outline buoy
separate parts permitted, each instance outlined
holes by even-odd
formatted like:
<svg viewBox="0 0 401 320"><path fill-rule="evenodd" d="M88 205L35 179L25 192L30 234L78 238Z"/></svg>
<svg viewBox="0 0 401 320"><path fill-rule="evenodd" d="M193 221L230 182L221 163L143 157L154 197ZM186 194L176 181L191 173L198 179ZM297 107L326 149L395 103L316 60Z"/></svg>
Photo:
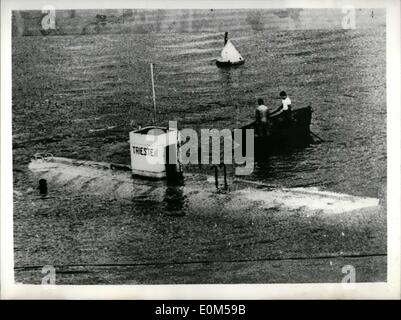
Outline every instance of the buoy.
<svg viewBox="0 0 401 320"><path fill-rule="evenodd" d="M244 59L234 46L230 40L228 40L228 34L229 33L225 32L224 41L224 46L221 52L221 57L216 60L216 65L219 67L226 67L240 65L244 63L245 61Z"/></svg>

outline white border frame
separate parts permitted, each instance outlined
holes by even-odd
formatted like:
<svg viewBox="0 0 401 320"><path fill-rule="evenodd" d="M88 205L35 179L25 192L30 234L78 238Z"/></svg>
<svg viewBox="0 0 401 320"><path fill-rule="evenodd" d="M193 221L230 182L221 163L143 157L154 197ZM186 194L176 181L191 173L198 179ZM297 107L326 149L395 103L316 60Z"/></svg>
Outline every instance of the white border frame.
<svg viewBox="0 0 401 320"><path fill-rule="evenodd" d="M400 69L400 2L396 0L378 1L370 0L339 1L295 0L279 1L232 1L215 0L195 1L130 1L118 0L108 1L102 0L68 1L52 0L20 1L2 0L1 5L1 297L7 299L182 299L400 299L400 211L400 152L401 148L400 137ZM39 10L45 5L53 4L56 9L132 8L154 9L158 8L217 9L262 8L266 9L281 8L340 8L350 6L357 8L386 8L386 49L387 119L387 199L388 261L387 283L325 284L280 284L224 285L65 285L47 286L14 284L13 223L12 140L11 79L11 10Z"/></svg>

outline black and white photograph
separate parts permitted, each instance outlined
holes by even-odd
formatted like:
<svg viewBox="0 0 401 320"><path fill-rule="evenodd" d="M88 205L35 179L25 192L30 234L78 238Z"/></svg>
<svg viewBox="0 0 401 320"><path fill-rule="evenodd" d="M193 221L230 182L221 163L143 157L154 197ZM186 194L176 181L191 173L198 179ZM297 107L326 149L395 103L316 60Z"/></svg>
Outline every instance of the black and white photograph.
<svg viewBox="0 0 401 320"><path fill-rule="evenodd" d="M10 188L7 194L10 212L2 206L2 220L6 214L11 219L13 283L18 286L101 285L166 285L225 285L336 284L341 288L361 284L389 284L389 227L399 227L399 210L389 198L389 179L400 179L389 175L389 117L399 114L399 93L388 80L389 5L395 1L373 2L371 7L346 2L341 6L323 7L274 5L230 6L230 2L189 7L165 6L135 7L135 1L120 7L97 7L63 6L49 0L34 7L17 7L10 10L9 87L10 105L0 109L9 108L9 125Z"/></svg>

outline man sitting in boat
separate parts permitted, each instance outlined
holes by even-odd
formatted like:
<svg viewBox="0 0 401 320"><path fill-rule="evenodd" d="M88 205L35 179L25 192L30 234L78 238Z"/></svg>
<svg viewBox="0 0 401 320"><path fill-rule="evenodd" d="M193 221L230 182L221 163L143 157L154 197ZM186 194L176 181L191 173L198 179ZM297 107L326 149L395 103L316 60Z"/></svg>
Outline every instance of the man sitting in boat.
<svg viewBox="0 0 401 320"><path fill-rule="evenodd" d="M281 91L280 93L281 103L280 107L271 113L270 116L276 115L282 113L287 113L285 114L289 116L291 111L291 101L286 92L285 91Z"/></svg>
<svg viewBox="0 0 401 320"><path fill-rule="evenodd" d="M256 126L257 134L260 135L266 136L268 134L269 126L269 119L268 121L269 115L269 111L268 107L264 105L264 100L260 98L258 100L258 106L256 109L255 115L256 121Z"/></svg>

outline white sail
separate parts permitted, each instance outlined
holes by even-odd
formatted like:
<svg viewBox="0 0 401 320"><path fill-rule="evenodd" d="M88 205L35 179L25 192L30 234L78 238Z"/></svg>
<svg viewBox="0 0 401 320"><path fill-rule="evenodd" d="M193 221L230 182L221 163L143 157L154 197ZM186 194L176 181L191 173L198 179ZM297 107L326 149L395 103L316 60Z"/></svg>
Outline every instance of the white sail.
<svg viewBox="0 0 401 320"><path fill-rule="evenodd" d="M239 53L231 42L232 41L228 40L221 53L221 58L220 60L222 61L234 63L238 62L243 60L243 58Z"/></svg>

